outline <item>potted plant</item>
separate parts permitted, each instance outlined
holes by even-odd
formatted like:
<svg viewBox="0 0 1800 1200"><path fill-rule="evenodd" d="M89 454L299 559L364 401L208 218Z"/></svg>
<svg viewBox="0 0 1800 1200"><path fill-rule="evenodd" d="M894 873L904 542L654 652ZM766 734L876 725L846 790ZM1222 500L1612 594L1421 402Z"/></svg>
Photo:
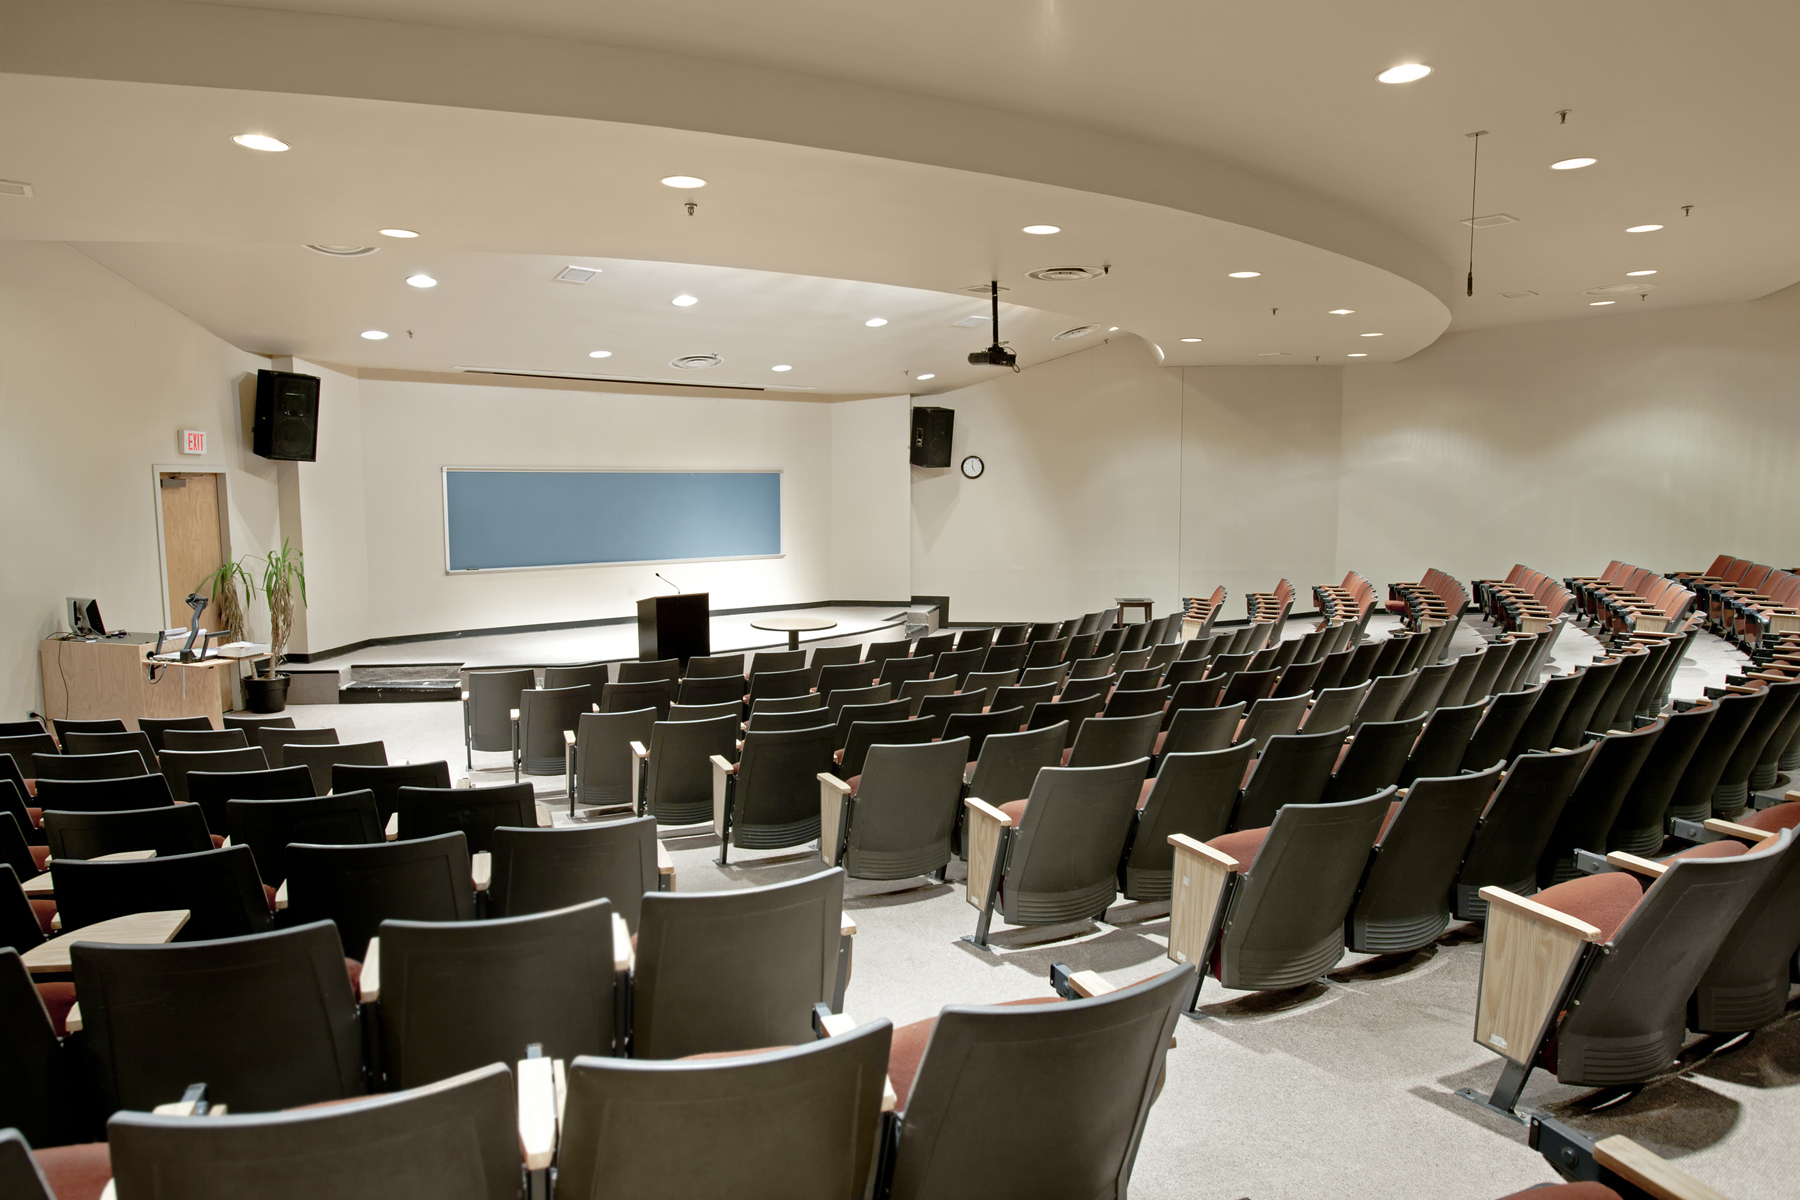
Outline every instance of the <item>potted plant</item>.
<svg viewBox="0 0 1800 1200"><path fill-rule="evenodd" d="M194 588L195 593L205 589L218 606L221 620L232 641L236 642L247 640L246 633L247 623L243 609L243 602L256 598L256 583L241 561L226 562L203 578ZM240 585L243 591L242 598L239 593Z"/></svg>
<svg viewBox="0 0 1800 1200"><path fill-rule="evenodd" d="M271 713L283 711L290 677L274 670L284 656L285 648L291 633L296 603L304 604L306 600L303 555L284 538L282 548L265 556L261 584L270 616L270 654L263 674L253 674L244 680L247 707L254 713Z"/></svg>

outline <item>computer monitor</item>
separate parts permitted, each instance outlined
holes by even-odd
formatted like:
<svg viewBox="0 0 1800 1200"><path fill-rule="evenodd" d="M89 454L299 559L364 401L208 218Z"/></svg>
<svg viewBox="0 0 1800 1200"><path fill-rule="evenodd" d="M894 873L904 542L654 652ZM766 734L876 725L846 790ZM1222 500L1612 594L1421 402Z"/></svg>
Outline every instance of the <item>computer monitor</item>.
<svg viewBox="0 0 1800 1200"><path fill-rule="evenodd" d="M104 637L106 632L96 600L90 598L68 597L70 629L78 635Z"/></svg>

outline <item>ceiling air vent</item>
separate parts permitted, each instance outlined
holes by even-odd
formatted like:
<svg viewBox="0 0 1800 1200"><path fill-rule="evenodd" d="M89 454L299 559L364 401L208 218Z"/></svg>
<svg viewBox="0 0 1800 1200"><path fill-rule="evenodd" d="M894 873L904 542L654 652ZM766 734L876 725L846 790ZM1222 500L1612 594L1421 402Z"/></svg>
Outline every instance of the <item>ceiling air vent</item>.
<svg viewBox="0 0 1800 1200"><path fill-rule="evenodd" d="M1050 340L1057 342L1063 342L1072 341L1086 336L1103 328L1097 324L1088 324L1067 329L1052 336Z"/></svg>
<svg viewBox="0 0 1800 1200"><path fill-rule="evenodd" d="M975 314L952 323L953 327L964 328L970 328L990 324L990 316L983 314Z"/></svg>
<svg viewBox="0 0 1800 1200"><path fill-rule="evenodd" d="M990 295L994 285L988 282L965 286L961 290L986 297ZM1004 292L1011 290L1002 284L997 290Z"/></svg>
<svg viewBox="0 0 1800 1200"><path fill-rule="evenodd" d="M379 247L369 246L359 246L312 244L306 244L305 248L323 255L335 257L362 257L378 253Z"/></svg>
<svg viewBox="0 0 1800 1200"><path fill-rule="evenodd" d="M554 276L554 280L583 285L602 272L601 269L570 265Z"/></svg>
<svg viewBox="0 0 1800 1200"><path fill-rule="evenodd" d="M1518 223L1518 218L1502 213L1496 213L1465 219L1459 222L1475 229L1483 229Z"/></svg>
<svg viewBox="0 0 1800 1200"><path fill-rule="evenodd" d="M699 354L679 357L671 361L670 365L679 369L688 370L697 370L715 367L722 364L723 360L718 354Z"/></svg>
<svg viewBox="0 0 1800 1200"><path fill-rule="evenodd" d="M1106 275L1109 271L1109 267L1101 266L1055 266L1033 270L1027 273L1030 278L1041 281L1054 282L1089 280Z"/></svg>
<svg viewBox="0 0 1800 1200"><path fill-rule="evenodd" d="M1655 289L1655 283L1630 283L1608 285L1587 289L1582 295L1597 297L1612 297L1643 294Z"/></svg>
<svg viewBox="0 0 1800 1200"><path fill-rule="evenodd" d="M18 181L0 180L0 195L7 195L25 198L31 198L33 194L33 190L30 184Z"/></svg>
<svg viewBox="0 0 1800 1200"><path fill-rule="evenodd" d="M1521 291L1516 291L1500 293L1501 298L1514 299L1532 297L1540 294L1530 290L1523 290Z"/></svg>

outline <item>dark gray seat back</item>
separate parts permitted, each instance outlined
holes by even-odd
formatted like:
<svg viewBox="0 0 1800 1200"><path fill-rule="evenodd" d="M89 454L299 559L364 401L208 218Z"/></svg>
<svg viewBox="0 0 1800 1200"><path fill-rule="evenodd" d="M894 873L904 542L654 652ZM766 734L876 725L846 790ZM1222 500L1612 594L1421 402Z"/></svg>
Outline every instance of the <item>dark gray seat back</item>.
<svg viewBox="0 0 1800 1200"><path fill-rule="evenodd" d="M1023 669L1031 649L1026 643L1007 643L991 646L982 660L981 672L1017 672Z"/></svg>
<svg viewBox="0 0 1800 1200"><path fill-rule="evenodd" d="M190 799L187 783L190 772L243 772L268 770L268 762L259 746L219 751L186 751L164 750L159 755L159 764L175 800L182 803ZM327 791L329 786L319 786L318 772L314 772L315 790L320 793Z"/></svg>
<svg viewBox="0 0 1800 1200"><path fill-rule="evenodd" d="M601 712L626 712L639 710L647 707L656 709L659 720L666 719L670 705L674 702L678 689L667 679L653 679L647 681L630 683L614 682L602 686Z"/></svg>
<svg viewBox="0 0 1800 1200"><path fill-rule="evenodd" d="M676 703L686 705L735 705L741 712L745 691L745 683L740 675L709 677L692 677L682 680L678 691Z"/></svg>
<svg viewBox="0 0 1800 1200"><path fill-rule="evenodd" d="M225 802L227 828L234 845L248 846L252 851L260 878L267 886L277 886L288 877L287 846L296 843L331 845L375 844L386 840L373 794L365 789L323 796L282 799L233 799Z"/></svg>
<svg viewBox="0 0 1800 1200"><path fill-rule="evenodd" d="M967 795L981 799L995 807L1011 801L1028 798L1040 770L1060 765L1066 732L1057 726L1023 732L989 734L976 753L976 765L969 779Z"/></svg>
<svg viewBox="0 0 1800 1200"><path fill-rule="evenodd" d="M288 765L284 756L285 747L289 745L326 745L339 743L339 736L335 728L292 728L273 726L255 730L251 739L263 750L270 769L281 769ZM508 735L508 749L510 745L510 731Z"/></svg>
<svg viewBox="0 0 1800 1200"><path fill-rule="evenodd" d="M1470 742L1487 706L1485 700L1479 699L1470 704L1455 706L1440 706L1431 712L1423 732L1407 759L1398 780L1401 786L1409 786L1413 779L1455 774L1459 769Z"/></svg>
<svg viewBox="0 0 1800 1200"><path fill-rule="evenodd" d="M941 1197L1124 1197L1150 1108L1159 1091L1172 1032L1199 982L1190 964L1097 998L1033 1006L948 1006L941 1011L908 1097L892 1175L891 1200L937 1200ZM982 1127L982 1114L1016 1114L1015 1144L1000 1154ZM1083 1096L1085 1103L1069 1104L1071 1095Z"/></svg>
<svg viewBox="0 0 1800 1200"><path fill-rule="evenodd" d="M187 776L188 799L205 813L209 828L223 832L229 824L226 807L230 800L295 799L318 795L311 771L305 766L296 765L277 769L228 772L192 771Z"/></svg>
<svg viewBox="0 0 1800 1200"><path fill-rule="evenodd" d="M1784 682L1769 682L1763 690L1765 699L1735 747L1714 787L1712 808L1717 816L1734 818L1747 804L1751 774L1778 729L1784 724L1800 693L1800 678ZM1775 780L1771 777L1768 785L1773 786Z"/></svg>
<svg viewBox="0 0 1800 1200"><path fill-rule="evenodd" d="M981 668L989 649L983 646L969 649L947 652L939 655L933 665L933 677L953 679L959 689L967 675Z"/></svg>
<svg viewBox="0 0 1800 1200"><path fill-rule="evenodd" d="M158 718L142 717L138 718L138 728L149 737L154 749L159 753L164 749L163 736L167 731L177 729L204 730L213 728L210 718L202 716L175 718Z"/></svg>
<svg viewBox="0 0 1800 1200"><path fill-rule="evenodd" d="M730 835L731 845L743 848L779 848L801 844L819 836L820 826L818 775L834 770L831 727L821 726L812 729L746 732L733 791Z"/></svg>
<svg viewBox="0 0 1800 1200"><path fill-rule="evenodd" d="M865 1194L877 1148L883 1086L891 1036L891 1023L881 1019L842 1035L747 1056L675 1065L583 1057L569 1064L563 1142L558 1157L558 1192L573 1196L728 1196L746 1192L789 1200L833 1200ZM693 1153L696 1144L707 1145L707 1153Z"/></svg>
<svg viewBox="0 0 1800 1200"><path fill-rule="evenodd" d="M1353 686L1327 688L1316 693L1302 728L1330 729L1350 725L1372 685L1366 681Z"/></svg>
<svg viewBox="0 0 1800 1200"><path fill-rule="evenodd" d="M156 1195L159 1186L177 1187L184 1200L237 1200L252 1194L263 1200L387 1200L408 1193L440 1200L516 1200L520 1190L520 1156L512 1071L506 1064L494 1063L480 1070L427 1087L335 1105L268 1114L212 1116L202 1119L120 1111L110 1121L108 1135L113 1170L121 1195Z"/></svg>
<svg viewBox="0 0 1800 1200"><path fill-rule="evenodd" d="M1011 924L1047 924L1092 917L1108 908L1116 896L1118 868L1148 765L1147 758L1099 767L1048 767L1039 771L1030 791L1028 804L1008 853L999 898L999 913Z"/></svg>
<svg viewBox="0 0 1800 1200"><path fill-rule="evenodd" d="M1575 863L1575 850L1584 849L1603 855L1611 828L1626 795L1666 725L1660 720L1633 732L1610 733L1597 740L1589 763L1561 811L1537 865L1537 883L1540 889L1575 877L1579 872Z"/></svg>
<svg viewBox="0 0 1800 1200"><path fill-rule="evenodd" d="M246 731L239 729L222 729L218 730L168 730L164 736L164 750L181 751L204 750L225 750L245 748L251 744Z"/></svg>
<svg viewBox="0 0 1800 1200"><path fill-rule="evenodd" d="M650 755L644 783L644 813L668 825L691 825L711 820L713 808L711 755L736 762L739 722L732 716L701 721L681 722L658 721L653 725L649 745Z"/></svg>
<svg viewBox="0 0 1800 1200"><path fill-rule="evenodd" d="M911 700L894 699L870 703L848 703L826 710L833 730L832 737L833 749L842 749L847 745L851 728L856 723L885 723L907 720L912 716Z"/></svg>
<svg viewBox="0 0 1800 1200"><path fill-rule="evenodd" d="M560 775L566 770L565 732L575 732L581 714L592 710L591 688L584 684L558 688L527 689L520 694L518 737L519 765L526 775Z"/></svg>
<svg viewBox="0 0 1800 1200"><path fill-rule="evenodd" d="M1790 837L1777 862L1720 944L1688 1004L1688 1027L1704 1033L1727 1033L1754 1030L1782 1016L1790 989L1790 970L1800 938L1800 838Z"/></svg>
<svg viewBox="0 0 1800 1200"><path fill-rule="evenodd" d="M655 818L647 816L574 827L552 828L498 828L492 833L489 911L493 916L514 916L572 906L605 897L633 931L637 932L644 894L659 890Z"/></svg>
<svg viewBox="0 0 1800 1200"><path fill-rule="evenodd" d="M1141 759L1147 760L1154 753L1162 717L1160 708L1137 716L1091 717L1082 722L1070 752L1068 763L1070 767L1104 766Z"/></svg>
<svg viewBox="0 0 1800 1200"><path fill-rule="evenodd" d="M1492 697L1465 750L1460 769L1481 772L1491 766L1510 761L1510 752L1526 719L1542 693L1541 684L1525 690L1499 693Z"/></svg>
<svg viewBox="0 0 1800 1200"><path fill-rule="evenodd" d="M629 746L633 740L649 747L657 715L653 706L625 712L583 713L577 724L577 766L574 783L574 801L579 804L607 807L629 804L631 799L631 777L636 765Z"/></svg>
<svg viewBox="0 0 1800 1200"><path fill-rule="evenodd" d="M1306 693L1287 697L1258 699L1251 704L1243 726L1234 740L1251 742L1258 746L1258 753L1272 736L1295 734L1306 716L1310 697Z"/></svg>
<svg viewBox="0 0 1800 1200"><path fill-rule="evenodd" d="M1395 714L1398 719L1420 714L1429 714L1437 708L1450 677L1456 668L1454 663L1430 663L1417 669L1417 674Z"/></svg>
<svg viewBox="0 0 1800 1200"><path fill-rule="evenodd" d="M1222 749L1232 745L1245 709L1243 701L1227 706L1174 710L1159 754L1204 752ZM1246 742L1253 756L1259 748L1256 742Z"/></svg>
<svg viewBox="0 0 1800 1200"><path fill-rule="evenodd" d="M1018 733L1026 721L1027 714L1023 708L1006 709L993 709L978 713L952 713L946 718L943 736L945 740L967 738L970 744L969 755L977 761L988 737Z"/></svg>
<svg viewBox="0 0 1800 1200"><path fill-rule="evenodd" d="M132 810L173 805L174 801L168 781L161 773L133 775L114 779L79 780L38 780L34 807L74 812L103 812Z"/></svg>
<svg viewBox="0 0 1800 1200"><path fill-rule="evenodd" d="M472 670L466 672L466 687L469 697L466 707L466 731L470 748L477 751L510 753L512 746L511 712L519 708L521 692L536 686L535 670L527 668Z"/></svg>
<svg viewBox="0 0 1800 1200"><path fill-rule="evenodd" d="M1496 786L1502 769L1498 763L1479 773L1416 779L1404 800L1393 806L1345 926L1347 948L1355 952L1377 954L1407 953L1431 944L1451 923L1449 892L1482 813Z"/></svg>
<svg viewBox="0 0 1800 1200"><path fill-rule="evenodd" d="M142 732L112 732L96 733L72 731L64 736L62 744L65 753L73 755L89 755L115 753L127 750L137 751L144 764L143 773L150 773L157 770L155 749L147 735Z"/></svg>
<svg viewBox="0 0 1800 1200"><path fill-rule="evenodd" d="M50 852L54 859L90 859L125 851L151 850L162 856L202 852L213 848L204 814L194 805L170 805L134 810L107 812L64 812L43 810L43 827Z"/></svg>
<svg viewBox="0 0 1800 1200"><path fill-rule="evenodd" d="M1665 839L1665 819L1674 791L1719 710L1711 705L1682 712L1673 712L1663 718L1663 729L1626 793L1607 835L1606 851L1621 850L1641 855L1655 854Z"/></svg>
<svg viewBox="0 0 1800 1200"><path fill-rule="evenodd" d="M188 945L111 945L80 942L71 949L71 966L81 1002L85 1044L108 1112L121 1108L143 1112L180 1099L188 1084L205 1082L208 1101L239 1113L267 1112L364 1094L361 1029L337 931L326 921L289 929Z"/></svg>
<svg viewBox="0 0 1800 1200"><path fill-rule="evenodd" d="M1361 727L1340 760L1320 798L1321 803L1334 803L1361 798L1397 785L1408 756L1426 721L1426 714L1420 713L1407 718L1384 722L1368 722Z"/></svg>
<svg viewBox="0 0 1800 1200"><path fill-rule="evenodd" d="M515 784L472 788L404 786L398 789L395 806L398 817L398 838L414 840L451 832L461 832L466 838L470 854L490 851L494 831L500 827L537 828L537 819L534 788L528 781Z"/></svg>
<svg viewBox="0 0 1800 1200"><path fill-rule="evenodd" d="M187 909L191 916L176 938L182 942L234 937L267 931L271 923L270 907L248 847L233 846L196 853L121 861L52 860L51 871L64 932L77 930L97 922L142 912Z"/></svg>
<svg viewBox="0 0 1800 1200"><path fill-rule="evenodd" d="M957 822L969 746L966 738L910 745L878 744L869 748L855 799L850 804L851 819L845 832L842 864L851 878L900 879L937 872L951 859L951 838Z"/></svg>
<svg viewBox="0 0 1800 1200"><path fill-rule="evenodd" d="M21 778L35 778L32 759L35 754L59 754L59 745L48 731L4 737L0 737L0 756L11 757Z"/></svg>
<svg viewBox="0 0 1800 1200"><path fill-rule="evenodd" d="M1667 815L1679 819L1702 821L1713 815L1716 789L1732 756L1756 719L1766 701L1766 692L1752 694L1729 694L1713 701L1711 705L1719 710L1688 762L1670 799Z"/></svg>
<svg viewBox="0 0 1800 1200"><path fill-rule="evenodd" d="M442 921L469 920L474 917L474 896L466 840L459 832L426 839L358 845L293 844L288 847L289 922L327 920L336 922L346 956L362 961L368 941L385 919Z"/></svg>
<svg viewBox="0 0 1800 1200"><path fill-rule="evenodd" d="M840 689L855 689L868 688L875 685L879 664L853 661L848 663L828 664L821 667L817 676L816 691L827 703L832 693Z"/></svg>
<svg viewBox="0 0 1800 1200"><path fill-rule="evenodd" d="M851 724L841 755L834 768L840 776L847 779L862 774L864 762L871 748L877 745L917 745L931 742L941 735L946 718L907 718L883 721L856 721Z"/></svg>
<svg viewBox="0 0 1800 1200"><path fill-rule="evenodd" d="M1165 752L1147 792L1140 788L1141 802L1129 848L1121 873L1120 890L1129 900L1150 901L1169 899L1172 893L1173 849L1167 839L1178 832L1203 842L1226 833L1245 773L1253 759L1254 747L1250 742L1234 746L1199 752Z"/></svg>
<svg viewBox="0 0 1800 1200"><path fill-rule="evenodd" d="M408 787L449 788L451 783L447 761L440 760L433 762L404 763L398 764L349 762L333 763L330 768L330 790L334 792L368 790L374 794L379 816L384 826L396 810L400 789ZM380 743L369 743L377 750L384 750Z"/></svg>
<svg viewBox="0 0 1800 1200"><path fill-rule="evenodd" d="M654 660L629 660L618 663L617 682L627 684L657 681L665 681L671 684L678 683L682 675L680 661L677 657Z"/></svg>
<svg viewBox="0 0 1800 1200"><path fill-rule="evenodd" d="M633 986L634 1058L671 1059L702 1053L793 1045L813 1040L812 1005L833 1001L838 971L844 872L834 868L794 881L753 888L691 893L653 893L644 897ZM720 1004L720 996L732 996L732 1003Z"/></svg>
<svg viewBox="0 0 1800 1200"><path fill-rule="evenodd" d="M1258 828L1272 824L1279 806L1292 803L1317 804L1328 785L1347 731L1341 727L1333 730L1272 737L1257 760L1257 765L1244 789L1233 824L1238 829Z"/></svg>
<svg viewBox="0 0 1800 1200"><path fill-rule="evenodd" d="M1581 675L1555 675L1535 685L1538 698L1528 712L1507 755L1508 761L1528 752L1540 752L1548 749L1581 681Z"/></svg>
<svg viewBox="0 0 1800 1200"><path fill-rule="evenodd" d="M517 1062L536 1043L547 1057L569 1060L579 1055L611 1055L614 1051L614 971L612 906L600 898L580 905L538 913L478 921L432 922L387 919L380 926L382 984L379 1013L382 1076L386 1086L396 1090L434 1082L496 1062Z"/></svg>
<svg viewBox="0 0 1800 1200"><path fill-rule="evenodd" d="M1590 742L1575 749L1521 755L1515 759L1484 813L1455 884L1454 913L1463 920L1483 920L1487 904L1477 896L1481 886L1499 886L1525 896L1536 889L1536 867L1564 805L1590 760L1596 745Z"/></svg>
<svg viewBox="0 0 1800 1200"><path fill-rule="evenodd" d="M1416 674L1378 675L1372 679L1370 688L1350 725L1350 733L1355 734L1366 722L1388 722L1398 719L1401 704L1416 682Z"/></svg>
<svg viewBox="0 0 1800 1200"><path fill-rule="evenodd" d="M1551 740L1551 748L1564 749L1579 745L1588 729L1589 725L1620 666L1619 659L1594 661L1579 670L1579 682Z"/></svg>
<svg viewBox="0 0 1800 1200"><path fill-rule="evenodd" d="M38 779L63 780L90 780L119 778L149 773L142 757L135 749L109 753L91 754L32 754L32 776Z"/></svg>
<svg viewBox="0 0 1800 1200"><path fill-rule="evenodd" d="M610 681L608 664L598 662L561 666L545 666L543 673L543 689L556 690L569 687L584 686L590 690L582 709L586 710L602 701L604 685Z"/></svg>

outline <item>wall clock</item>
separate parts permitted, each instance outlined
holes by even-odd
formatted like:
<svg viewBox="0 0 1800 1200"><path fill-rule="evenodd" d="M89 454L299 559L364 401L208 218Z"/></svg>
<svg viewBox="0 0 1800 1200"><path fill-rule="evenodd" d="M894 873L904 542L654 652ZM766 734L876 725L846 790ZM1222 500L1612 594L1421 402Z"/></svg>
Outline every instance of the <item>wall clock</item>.
<svg viewBox="0 0 1800 1200"><path fill-rule="evenodd" d="M972 479L978 478L983 474L985 467L983 460L977 456L971 455L964 458L960 465L962 474L967 478Z"/></svg>

